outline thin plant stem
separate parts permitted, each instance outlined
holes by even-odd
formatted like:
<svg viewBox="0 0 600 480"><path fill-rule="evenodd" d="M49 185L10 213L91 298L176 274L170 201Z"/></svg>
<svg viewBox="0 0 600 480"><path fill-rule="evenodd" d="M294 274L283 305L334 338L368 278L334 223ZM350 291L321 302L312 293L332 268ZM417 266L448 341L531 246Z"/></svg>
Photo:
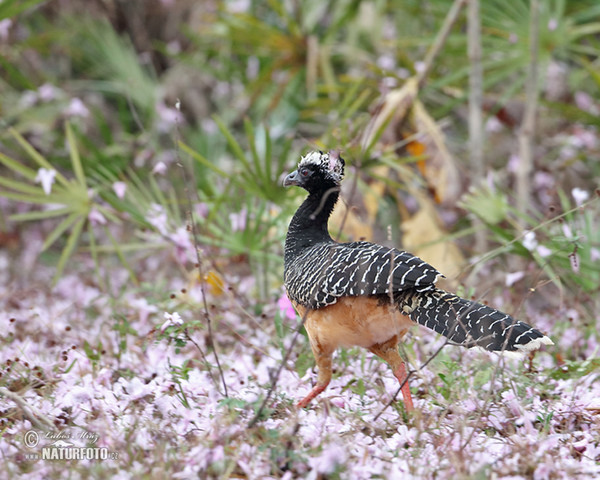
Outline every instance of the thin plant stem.
<svg viewBox="0 0 600 480"><path fill-rule="evenodd" d="M417 75L417 79L419 88L422 87L433 66L435 60L444 45L453 26L456 22L459 16L460 12L467 0L455 0L448 13L441 28L436 37L433 43L427 52L424 61L424 65Z"/></svg>
<svg viewBox="0 0 600 480"><path fill-rule="evenodd" d="M266 406L277 385L281 372L289 359L290 356L310 310L311 309L307 309L297 327L292 338L292 340L288 348L286 349L284 357L280 363L277 370L271 375L271 384L264 399L252 419L248 422L247 427L250 428L254 427L258 421L259 421Z"/></svg>
<svg viewBox="0 0 600 480"><path fill-rule="evenodd" d="M538 81L539 21L539 0L530 0L529 56L530 56L525 88L526 100L523 120L518 137L519 161L516 174L517 188L517 209L524 213L529 207L531 191L530 176L533 168L533 142L536 126L536 116L539 94ZM526 225L522 218L518 223L522 228Z"/></svg>
<svg viewBox="0 0 600 480"><path fill-rule="evenodd" d="M187 174L180 158L179 146L179 139L176 139L176 153L178 160L177 164L180 168L185 188L184 188L189 211L189 219L196 257L197 265L200 281L200 287L202 296L204 313L207 326L209 340L212 346L213 353L223 388L223 393L224 397L228 398L228 391L222 367L219 358L217 344L212 331L212 323L206 296L206 291L203 280L204 278L202 266L202 260L200 256L197 227L192 214L192 201ZM179 125L177 121L176 128L176 135L179 136ZM176 105L177 110L180 111L179 99Z"/></svg>
<svg viewBox="0 0 600 480"><path fill-rule="evenodd" d="M468 118L469 132L469 154L471 171L476 182L481 181L485 174L485 168L483 150L484 136L482 106L483 102L483 69L481 61L482 57L481 37L480 0L470 0L468 4L467 15L468 52L470 68L469 77L469 114ZM483 221L475 216L473 220L473 225L475 229L475 250L477 254L487 251L488 246L487 237Z"/></svg>

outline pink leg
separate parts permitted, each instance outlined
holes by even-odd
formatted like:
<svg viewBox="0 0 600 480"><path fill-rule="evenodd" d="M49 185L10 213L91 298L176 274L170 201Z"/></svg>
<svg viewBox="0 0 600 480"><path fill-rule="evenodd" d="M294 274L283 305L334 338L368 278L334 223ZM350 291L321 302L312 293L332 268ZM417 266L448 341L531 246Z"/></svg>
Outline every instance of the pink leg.
<svg viewBox="0 0 600 480"><path fill-rule="evenodd" d="M397 340L395 336L391 340L385 343L372 346L369 350L387 362L390 366L394 375L398 380L402 386L401 389L405 405L406 411L410 412L414 410L414 407L408 381L406 381L407 377L406 367L397 349Z"/></svg>
<svg viewBox="0 0 600 480"><path fill-rule="evenodd" d="M304 408L318 395L325 390L330 382L332 375L332 352L327 352L319 351L313 346L313 354L314 354L318 369L318 376L317 383L305 398L300 401L297 405L298 408Z"/></svg>
<svg viewBox="0 0 600 480"><path fill-rule="evenodd" d="M414 407L408 381L406 381L407 377L407 373L405 363L401 361L401 362L394 371L394 375L398 380L402 386L401 389L407 413L408 412L413 411Z"/></svg>
<svg viewBox="0 0 600 480"><path fill-rule="evenodd" d="M318 395L326 389L327 385L328 384L322 385L317 384L309 393L308 395L297 404L297 408L304 408Z"/></svg>

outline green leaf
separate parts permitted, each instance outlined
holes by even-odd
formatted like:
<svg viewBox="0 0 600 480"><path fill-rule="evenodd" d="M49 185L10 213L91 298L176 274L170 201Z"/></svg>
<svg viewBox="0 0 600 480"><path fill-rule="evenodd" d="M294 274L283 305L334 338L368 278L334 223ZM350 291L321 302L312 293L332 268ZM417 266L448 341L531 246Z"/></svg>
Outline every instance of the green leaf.
<svg viewBox="0 0 600 480"><path fill-rule="evenodd" d="M16 180L6 178L0 176L0 184L8 188L27 194L31 194L37 196L43 193L42 187L36 186L32 186ZM1 191L0 195L2 195Z"/></svg>
<svg viewBox="0 0 600 480"><path fill-rule="evenodd" d="M79 183L81 187L87 188L87 184L84 172L82 166L81 161L74 136L69 122L66 122L65 126L71 161L76 178Z"/></svg>
<svg viewBox="0 0 600 480"><path fill-rule="evenodd" d="M13 128L10 128L9 131L18 142L21 146L32 159L42 168L56 171L56 180L65 186L68 186L68 182L64 176L59 172L38 152Z"/></svg>
<svg viewBox="0 0 600 480"><path fill-rule="evenodd" d="M216 114L213 118L217 125L220 130L225 137L230 147L233 152L235 157L242 163L247 171L251 171L251 167L241 147L237 141L224 123Z"/></svg>
<svg viewBox="0 0 600 480"><path fill-rule="evenodd" d="M53 283L56 283L63 271L67 261L72 254L76 246L86 219L85 217L80 217L78 221L75 224L67 240L65 247L64 247L58 262L55 275L53 279Z"/></svg>
<svg viewBox="0 0 600 480"><path fill-rule="evenodd" d="M26 212L19 214L14 214L10 216L10 219L14 221L26 221L43 220L56 217L65 215L73 211L72 207L65 207L48 210Z"/></svg>
<svg viewBox="0 0 600 480"><path fill-rule="evenodd" d="M0 3L0 20L7 18L11 18L16 16L20 13L47 0L5 0Z"/></svg>
<svg viewBox="0 0 600 480"><path fill-rule="evenodd" d="M0 153L0 162L10 169L21 174L22 175L32 181L34 182L37 175L37 171L25 166L18 161L14 160L2 153Z"/></svg>
<svg viewBox="0 0 600 480"><path fill-rule="evenodd" d="M203 156L184 143L180 141L178 144L183 151L190 156L199 163L204 166L210 169L219 175L225 178L229 178L229 174L215 166L215 165Z"/></svg>
<svg viewBox="0 0 600 480"><path fill-rule="evenodd" d="M0 191L0 196L14 200L28 203L45 204L64 204L69 203L68 198L66 202L64 201L64 195L45 195L45 194L34 196L36 195L30 195L10 192Z"/></svg>
<svg viewBox="0 0 600 480"><path fill-rule="evenodd" d="M63 233L73 225L79 216L78 212L75 212L70 215L63 219L63 220L46 238L42 246L42 251L44 251L52 245L58 238Z"/></svg>

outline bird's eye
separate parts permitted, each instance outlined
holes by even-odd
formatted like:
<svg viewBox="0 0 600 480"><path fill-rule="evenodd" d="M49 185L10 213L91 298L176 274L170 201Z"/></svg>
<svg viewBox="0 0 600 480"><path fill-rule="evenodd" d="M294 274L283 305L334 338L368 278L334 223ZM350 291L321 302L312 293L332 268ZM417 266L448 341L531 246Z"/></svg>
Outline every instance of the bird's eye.
<svg viewBox="0 0 600 480"><path fill-rule="evenodd" d="M304 168L300 170L300 174L304 177L305 177L309 174L309 170L306 168Z"/></svg>

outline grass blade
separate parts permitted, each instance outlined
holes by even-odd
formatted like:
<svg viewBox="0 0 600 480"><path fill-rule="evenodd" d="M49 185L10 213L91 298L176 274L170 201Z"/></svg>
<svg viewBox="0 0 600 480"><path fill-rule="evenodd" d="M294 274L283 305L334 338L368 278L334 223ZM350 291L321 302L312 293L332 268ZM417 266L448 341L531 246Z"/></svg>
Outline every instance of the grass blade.
<svg viewBox="0 0 600 480"><path fill-rule="evenodd" d="M80 217L75 223L71 232L64 247L60 257L56 268L56 272L53 279L53 284L55 284L61 276L66 264L67 260L69 259L76 247L82 231L84 224L86 220L86 217Z"/></svg>
<svg viewBox="0 0 600 480"><path fill-rule="evenodd" d="M87 187L87 184L84 172L82 166L81 161L75 139L69 122L66 122L66 133L69 149L71 161L76 178L80 185L85 188Z"/></svg>

